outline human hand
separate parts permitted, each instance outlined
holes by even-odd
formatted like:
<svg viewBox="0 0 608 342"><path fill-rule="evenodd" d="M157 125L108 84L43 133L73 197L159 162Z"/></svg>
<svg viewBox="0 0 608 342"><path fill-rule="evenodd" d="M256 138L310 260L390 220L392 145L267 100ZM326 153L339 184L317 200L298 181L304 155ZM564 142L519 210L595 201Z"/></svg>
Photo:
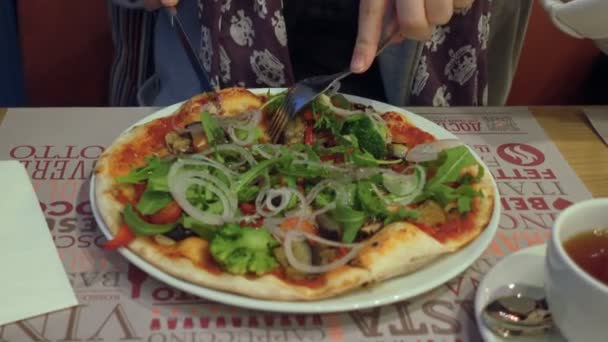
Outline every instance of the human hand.
<svg viewBox="0 0 608 342"><path fill-rule="evenodd" d="M144 0L144 6L149 10L155 10L161 7L162 6L167 7L176 6L179 0Z"/></svg>
<svg viewBox="0 0 608 342"><path fill-rule="evenodd" d="M356 73L365 72L371 65L375 57L382 31L384 17L392 5L394 12L385 34L389 35L397 31L399 32L395 41L400 41L407 38L417 40L425 40L430 38L436 25L446 24L452 17L454 9L470 7L474 0L360 0L358 35L351 63L351 70Z"/></svg>

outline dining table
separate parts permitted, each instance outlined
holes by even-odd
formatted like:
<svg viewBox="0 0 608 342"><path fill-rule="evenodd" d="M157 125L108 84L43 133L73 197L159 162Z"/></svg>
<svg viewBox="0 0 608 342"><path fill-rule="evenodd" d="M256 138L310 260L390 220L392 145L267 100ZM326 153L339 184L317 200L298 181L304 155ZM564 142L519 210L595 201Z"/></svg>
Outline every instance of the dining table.
<svg viewBox="0 0 608 342"><path fill-rule="evenodd" d="M72 107L0 108L0 160L18 160L27 170L67 277L78 299L78 305L59 311L46 313L0 326L0 341L215 341L389 341L456 342L481 341L480 327L474 310L476 294L487 272L501 259L526 247L543 244L550 237L552 224L561 211L576 202L593 197L608 197L608 148L585 112L590 109L604 114L602 120L608 120L608 106L506 106L502 107L403 107L453 134L472 148L491 171L500 197L500 219L495 234L482 255L468 264L466 270L449 280L418 295L382 305L350 310L318 312L275 312L264 307L246 308L195 295L156 279L131 263L115 251L107 251L100 247L106 240L92 214L89 192L91 174L98 157L123 130L160 109L148 107Z"/></svg>

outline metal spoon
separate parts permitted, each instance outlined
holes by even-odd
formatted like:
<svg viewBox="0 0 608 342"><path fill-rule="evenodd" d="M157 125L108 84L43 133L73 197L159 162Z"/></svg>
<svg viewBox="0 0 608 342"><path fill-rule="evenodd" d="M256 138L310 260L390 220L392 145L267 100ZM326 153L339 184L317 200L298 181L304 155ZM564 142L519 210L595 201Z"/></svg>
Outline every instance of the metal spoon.
<svg viewBox="0 0 608 342"><path fill-rule="evenodd" d="M533 287L514 284L507 285L510 294L496 298L492 301L483 309L482 318L485 324L495 333L504 338L518 336L543 334L549 332L554 326L553 320L544 297L544 293L542 289Z"/></svg>

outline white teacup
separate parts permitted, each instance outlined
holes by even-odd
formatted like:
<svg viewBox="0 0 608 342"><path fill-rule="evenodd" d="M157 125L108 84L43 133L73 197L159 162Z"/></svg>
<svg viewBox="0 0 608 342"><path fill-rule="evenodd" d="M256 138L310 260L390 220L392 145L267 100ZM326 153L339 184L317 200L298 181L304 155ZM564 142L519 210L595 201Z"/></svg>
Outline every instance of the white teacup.
<svg viewBox="0 0 608 342"><path fill-rule="evenodd" d="M569 341L604 342L608 341L608 286L597 280L577 265L569 256L563 247L563 243L578 233L586 232L596 228L608 227L608 198L603 198L582 201L567 208L558 217L553 228L552 235L547 244L547 253L545 265L545 288L548 305L556 324L560 331Z"/></svg>

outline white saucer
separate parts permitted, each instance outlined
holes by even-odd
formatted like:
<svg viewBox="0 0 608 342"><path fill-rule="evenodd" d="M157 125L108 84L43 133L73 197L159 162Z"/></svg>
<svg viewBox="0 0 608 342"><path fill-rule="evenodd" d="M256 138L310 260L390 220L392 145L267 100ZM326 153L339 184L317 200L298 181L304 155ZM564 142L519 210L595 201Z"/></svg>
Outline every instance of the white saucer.
<svg viewBox="0 0 608 342"><path fill-rule="evenodd" d="M543 288L544 284L543 273L544 263L545 259L546 245L543 244L523 249L506 257L500 261L487 273L478 287L475 299L475 314L478 327L481 335L486 342L514 342L518 341L537 342L566 342L565 338L555 331L549 334L506 339L499 337L491 332L482 321L481 316L481 311L489 301L499 296L509 294L509 289L505 286L511 283L515 283Z"/></svg>

